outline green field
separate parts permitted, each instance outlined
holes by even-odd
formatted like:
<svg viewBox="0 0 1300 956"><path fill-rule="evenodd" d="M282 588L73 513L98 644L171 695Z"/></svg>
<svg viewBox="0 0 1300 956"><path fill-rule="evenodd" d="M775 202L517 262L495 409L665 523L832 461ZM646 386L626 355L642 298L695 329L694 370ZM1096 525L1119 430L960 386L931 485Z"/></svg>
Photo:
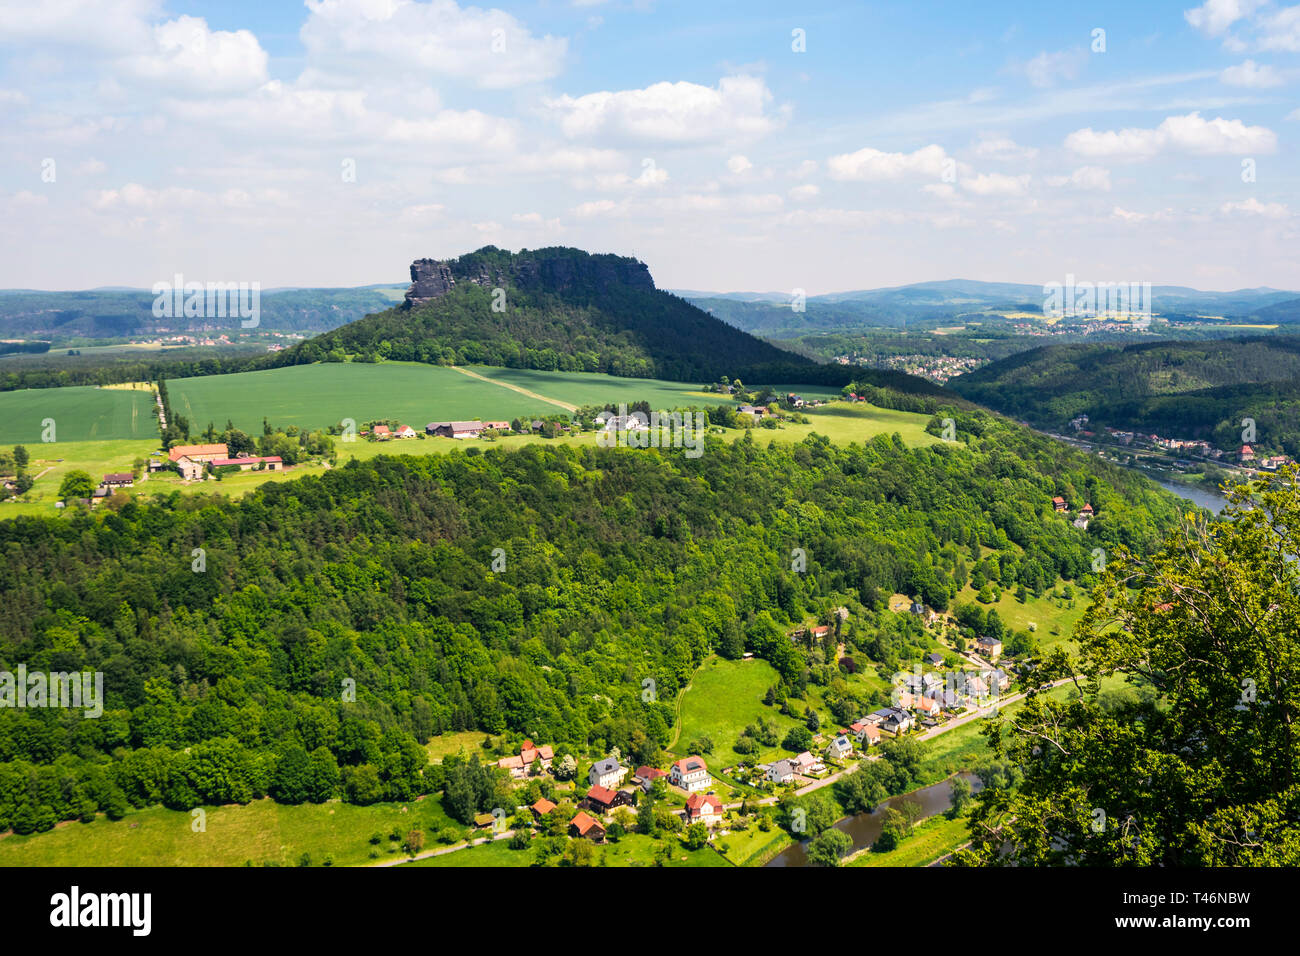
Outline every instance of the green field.
<svg viewBox="0 0 1300 956"><path fill-rule="evenodd" d="M534 849L511 850L506 839L401 864L401 866L466 868L475 867L528 867L533 865L536 858ZM631 833L624 836L617 842L612 841L596 846L593 866L601 864L602 856L607 866L652 866L654 851L661 841L639 834ZM730 865L710 846L691 852L678 843L674 848L666 867L720 867Z"/></svg>
<svg viewBox="0 0 1300 956"><path fill-rule="evenodd" d="M228 419L243 430L260 435L263 418L280 427L292 424L311 429L324 428L350 417L358 423L375 419L397 419L421 432L427 422L441 420L504 419L558 409L503 387L479 381L448 367L394 362L378 364L337 363L288 367L261 371L169 380L168 391L173 413L187 418L193 431L200 431L211 421L220 429Z"/></svg>
<svg viewBox="0 0 1300 956"><path fill-rule="evenodd" d="M128 389L77 386L0 392L0 445L24 444L30 446L42 445L46 419L54 419L55 444L96 440L149 438L158 435L157 422L152 413L152 400L148 392Z"/></svg>
<svg viewBox="0 0 1300 956"><path fill-rule="evenodd" d="M843 865L854 867L917 867L926 866L968 842L970 838L966 819L962 817L950 820L940 814L919 822L910 834L893 851L878 853L867 850L859 854Z"/></svg>
<svg viewBox="0 0 1300 956"><path fill-rule="evenodd" d="M220 427L228 420L250 433L261 427L263 416L277 426L293 424L309 428L323 428L349 417L359 422L376 419L397 419L419 430L430 420L512 419L519 416L563 411L563 407L646 400L655 408L731 403L729 397L698 391L696 384L589 374L478 367L468 369L482 380L452 368L417 363L387 362L378 364L336 363L287 367L262 371L170 380L168 387L173 413L188 418L192 429L201 429L211 422ZM800 389L802 393L832 398L834 390L781 386L782 390Z"/></svg>
<svg viewBox="0 0 1300 956"><path fill-rule="evenodd" d="M157 807L129 813L121 821L110 821L102 815L91 823L66 823L44 833L27 836L10 835L0 838L0 866L187 866L298 865L304 852L310 855L313 865L321 865L330 857L333 865L360 865L373 862L372 851L380 859L395 859L399 852L387 836L393 828L424 830L427 837L452 823L435 797L406 803L359 806L339 802L286 806L264 798L246 805L206 808L206 832L193 832L191 813ZM377 846L368 842L373 833L383 837Z"/></svg>
<svg viewBox="0 0 1300 956"><path fill-rule="evenodd" d="M767 689L778 682L777 671L764 660L735 661L714 657L706 661L693 677L680 702L680 732L671 750L679 756L686 755L690 742L703 735L710 738L714 747L712 754L702 755L711 766L719 770L739 762L752 763L789 756L790 752L778 747L766 748L753 755L738 755L732 747L747 725L763 717L777 724L782 736L799 722L783 715L776 708L764 705L762 701Z"/></svg>
<svg viewBox="0 0 1300 956"><path fill-rule="evenodd" d="M26 446L30 454L29 472L36 480L23 502L12 499L0 501L0 519L24 515L56 515L55 502L63 477L71 470L84 470L97 480L107 473L131 471L136 458L148 459L149 455L160 448L160 442L154 439L132 440L76 441L60 441L56 443L33 443ZM163 490L164 486L156 477L138 483L127 493L146 494Z"/></svg>

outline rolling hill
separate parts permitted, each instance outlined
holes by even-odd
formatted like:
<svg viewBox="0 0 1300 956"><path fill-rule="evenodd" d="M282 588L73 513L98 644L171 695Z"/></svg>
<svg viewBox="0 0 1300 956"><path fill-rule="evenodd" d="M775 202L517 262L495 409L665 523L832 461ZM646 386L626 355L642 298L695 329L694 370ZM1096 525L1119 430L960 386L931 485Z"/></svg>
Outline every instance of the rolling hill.
<svg viewBox="0 0 1300 956"><path fill-rule="evenodd" d="M1050 346L1014 355L951 381L948 388L968 399L1043 427L1060 428L1075 415L1088 414L1093 425L1153 431L1163 435L1211 440L1226 450L1240 444L1241 418L1255 419L1261 447L1300 454L1300 337L1270 336L1203 342L1159 342L1125 346L1068 345Z"/></svg>

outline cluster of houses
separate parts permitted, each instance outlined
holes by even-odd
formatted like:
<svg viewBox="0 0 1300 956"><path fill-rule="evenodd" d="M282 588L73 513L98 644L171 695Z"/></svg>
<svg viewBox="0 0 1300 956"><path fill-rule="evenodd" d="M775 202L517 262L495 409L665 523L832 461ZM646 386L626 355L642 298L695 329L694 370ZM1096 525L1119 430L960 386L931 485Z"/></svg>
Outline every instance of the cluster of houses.
<svg viewBox="0 0 1300 956"><path fill-rule="evenodd" d="M1208 460L1221 461L1228 454L1204 440L1190 440L1162 437L1154 433L1144 433L1107 427L1105 431L1110 438L1120 444L1144 446L1197 457ZM1251 445L1243 444L1235 455L1237 464L1248 469L1255 468L1268 471L1275 471L1282 466L1294 463L1290 457L1282 454L1260 457ZM1086 414L1070 421L1072 428L1086 438L1094 437L1094 433L1083 429L1088 420ZM1175 464L1191 464L1180 461Z"/></svg>
<svg viewBox="0 0 1300 956"><path fill-rule="evenodd" d="M511 431L510 422L500 421L475 421L444 421L427 423L424 429L425 434L432 437L443 437L459 439L476 439L489 429L497 431ZM401 440L418 438L417 430L406 424L399 424L395 427L391 427L386 424L376 424L368 432L369 436L376 441Z"/></svg>
<svg viewBox="0 0 1300 956"><path fill-rule="evenodd" d="M1287 455L1277 455L1261 457L1257 457L1252 447L1245 443L1239 451L1238 458L1240 464L1244 466L1253 466L1266 471L1274 471L1283 466L1294 463Z"/></svg>
<svg viewBox="0 0 1300 956"><path fill-rule="evenodd" d="M232 466L244 471L256 469L260 470L279 471L284 470L284 463L278 455L261 457L242 453L230 457L227 444L221 443L213 444L183 445L175 446L168 451L169 460L186 480L200 480L204 478L208 469Z"/></svg>
<svg viewBox="0 0 1300 956"><path fill-rule="evenodd" d="M593 763L587 774L589 787L567 829L572 836L603 842L607 834L606 816L616 809L635 806L635 787L650 793L657 779L687 794L683 817L687 824L701 822L712 828L722 823L726 812L722 801L712 790L714 782L705 760L696 754L675 761L667 771L654 767L640 766L633 773L612 754ZM550 770L555 755L550 745L537 745L531 740L524 740L517 754L500 758L496 766L509 772L513 779L526 778L536 764L544 772ZM542 798L528 808L538 822L557 809L557 804ZM475 818L476 825L482 827L494 826L496 820L491 814L482 814ZM631 772L631 787L624 787Z"/></svg>
<svg viewBox="0 0 1300 956"><path fill-rule="evenodd" d="M765 767L764 780L777 785L782 785L795 782L796 778L809 778L826 772L825 764L810 752L805 751L792 758L781 759Z"/></svg>
<svg viewBox="0 0 1300 956"><path fill-rule="evenodd" d="M1090 520L1096 513L1090 503L1086 503L1075 512L1073 525L1085 531ZM1054 512L1067 514L1071 511L1068 503L1062 496L1053 496L1052 503Z"/></svg>

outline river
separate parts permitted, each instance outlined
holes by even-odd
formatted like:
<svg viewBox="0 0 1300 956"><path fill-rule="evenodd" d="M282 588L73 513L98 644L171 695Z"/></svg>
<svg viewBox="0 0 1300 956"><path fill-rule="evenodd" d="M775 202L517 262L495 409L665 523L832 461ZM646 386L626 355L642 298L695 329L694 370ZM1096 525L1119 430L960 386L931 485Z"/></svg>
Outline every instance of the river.
<svg viewBox="0 0 1300 956"><path fill-rule="evenodd" d="M862 813L841 819L833 826L849 835L852 841L851 853L870 846L881 833L885 811L909 802L920 807L922 820L951 808L951 784L953 777L935 784L903 795L891 797L883 801L870 813ZM765 865L771 867L795 867L808 866L805 841L788 847ZM966 779L971 785L972 793L978 792L983 783L973 774L964 772L957 775Z"/></svg>
<svg viewBox="0 0 1300 956"><path fill-rule="evenodd" d="M1216 515L1222 512L1227 503L1226 499L1221 495L1200 488L1156 478L1151 478L1163 488L1210 511Z"/></svg>

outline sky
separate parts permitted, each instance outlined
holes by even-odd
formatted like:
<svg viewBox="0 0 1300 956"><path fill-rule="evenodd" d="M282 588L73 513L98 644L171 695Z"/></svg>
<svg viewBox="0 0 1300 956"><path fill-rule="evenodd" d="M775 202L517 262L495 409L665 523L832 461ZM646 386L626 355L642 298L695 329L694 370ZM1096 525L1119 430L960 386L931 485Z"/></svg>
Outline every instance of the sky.
<svg viewBox="0 0 1300 956"><path fill-rule="evenodd" d="M148 287L169 280L259 282L262 288L405 282L411 259L452 257L489 244L511 249L566 245L641 258L662 288L822 293L954 278L1033 283L1076 281L1144 282L1214 289L1300 286L1300 5L1244 0L1055 3L665 2L661 0L550 0L479 7L446 0L260 0L226 3L136 0L0 0L0 288Z"/></svg>

